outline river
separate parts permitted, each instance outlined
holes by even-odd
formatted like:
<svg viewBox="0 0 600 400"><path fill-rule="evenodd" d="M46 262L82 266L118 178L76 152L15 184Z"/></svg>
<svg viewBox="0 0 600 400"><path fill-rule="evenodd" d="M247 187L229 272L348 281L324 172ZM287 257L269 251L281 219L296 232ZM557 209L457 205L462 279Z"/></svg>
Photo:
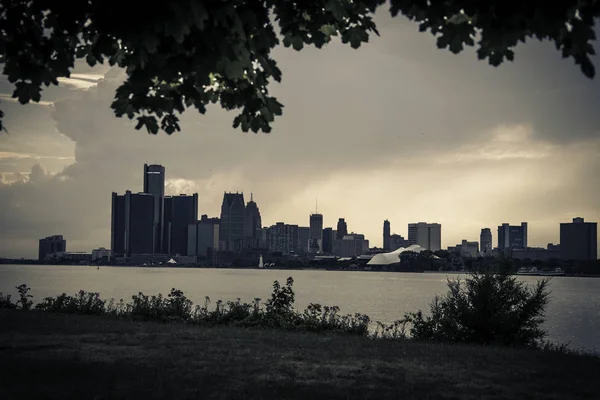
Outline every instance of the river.
<svg viewBox="0 0 600 400"><path fill-rule="evenodd" d="M400 318L406 311L426 310L434 295L447 293L446 279L460 276L440 273L406 273L299 270L216 269L176 268L108 267L71 266L30 265L0 265L0 292L13 295L14 300L17 295L15 287L24 283L30 287L34 302L63 293L74 294L81 289L100 293L102 298L123 299L128 302L132 295L141 291L147 294L168 293L171 288L181 289L195 304L203 304L206 295L214 302L219 299L226 301L238 298L249 303L257 296L265 300L269 298L274 280L278 280L283 284L288 276L293 276L296 296L296 308L302 309L310 303L339 306L343 313L359 312L370 316L372 320L388 323ZM555 277L550 282L551 300L547 310L545 328L551 341L557 343L568 343L570 348L600 353L600 278ZM537 277L518 277L529 284L534 284Z"/></svg>

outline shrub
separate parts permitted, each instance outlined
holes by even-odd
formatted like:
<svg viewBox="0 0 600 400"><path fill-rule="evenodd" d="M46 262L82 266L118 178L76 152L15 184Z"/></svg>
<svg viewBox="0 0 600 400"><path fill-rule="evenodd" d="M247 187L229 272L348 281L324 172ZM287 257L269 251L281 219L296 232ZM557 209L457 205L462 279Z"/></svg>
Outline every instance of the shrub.
<svg viewBox="0 0 600 400"><path fill-rule="evenodd" d="M11 295L7 295L5 296L0 291L0 309L14 309L18 306L17 305L11 302Z"/></svg>
<svg viewBox="0 0 600 400"><path fill-rule="evenodd" d="M18 290L18 291L20 299L16 302L17 307L23 310L30 310L33 304L33 301L29 299L33 296L29 294L30 288L26 286L28 285L22 284L15 288Z"/></svg>
<svg viewBox="0 0 600 400"><path fill-rule="evenodd" d="M541 329L545 308L549 300L547 288L549 279L539 280L535 287L531 288L504 269L498 273L488 272L470 274L464 283L459 280L454 281L448 280L449 291L445 297L436 297L430 307L430 315L424 316L422 311L406 314L404 321L411 325L410 334L413 339L456 343L459 342L485 344L497 344L511 346L539 347L546 333Z"/></svg>
<svg viewBox="0 0 600 400"><path fill-rule="evenodd" d="M51 312L72 314L95 315L102 315L106 314L105 301L100 298L99 293L87 292L80 290L76 296L69 296L64 293L53 298L49 297L45 298L42 302L36 305L35 309L37 310Z"/></svg>

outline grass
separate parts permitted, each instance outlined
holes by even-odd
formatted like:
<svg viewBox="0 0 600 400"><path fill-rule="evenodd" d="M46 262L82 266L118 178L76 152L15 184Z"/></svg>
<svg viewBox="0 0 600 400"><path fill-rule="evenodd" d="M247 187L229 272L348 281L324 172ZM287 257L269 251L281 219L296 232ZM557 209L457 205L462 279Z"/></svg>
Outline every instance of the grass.
<svg viewBox="0 0 600 400"><path fill-rule="evenodd" d="M598 379L600 357L506 348L429 344L406 341L371 340L361 336L303 333L272 329L249 329L221 326L212 327L146 322L129 322L107 317L70 315L14 310L0 310L0 399L164 399L419 399L600 399Z"/></svg>

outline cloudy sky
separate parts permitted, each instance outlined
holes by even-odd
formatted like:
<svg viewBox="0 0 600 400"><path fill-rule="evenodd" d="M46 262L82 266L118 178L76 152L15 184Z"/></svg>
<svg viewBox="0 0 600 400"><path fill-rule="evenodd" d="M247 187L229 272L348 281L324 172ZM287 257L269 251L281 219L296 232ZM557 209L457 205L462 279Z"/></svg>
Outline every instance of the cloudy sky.
<svg viewBox="0 0 600 400"><path fill-rule="evenodd" d="M12 89L5 77L0 77L0 100L9 134L0 134L0 257L36 257L38 238L54 234L64 234L68 251L87 251L110 243L110 192L142 191L143 163L160 163L167 168L167 192L173 194L199 192L199 212L218 217L223 191L243 191L248 199L251 191L260 208L264 226L280 221L306 226L317 199L326 226L335 226L338 218L345 216L349 230L366 234L372 245L381 245L383 219L390 219L393 232L407 235L407 223L422 221L442 223L442 247L453 245L463 239L478 240L481 227L491 227L495 244L497 224L529 222L529 244L536 247L559 241L559 224L579 215L590 221L600 221L600 79L589 81L570 60L562 60L551 44L534 42L518 47L515 62L495 68L477 60L473 50L457 55L437 49L432 35L420 33L414 23L381 15L377 19L381 35L357 51L335 42L321 50L307 49L300 52L279 47L274 54L284 74L282 83L271 88L285 107L271 134L244 133L230 127L235 114L212 107L204 117L191 110L183 116L182 133L151 135L134 129L131 121L115 118L109 106L123 71L79 66L72 78L44 91L42 103L23 106L10 101Z"/></svg>

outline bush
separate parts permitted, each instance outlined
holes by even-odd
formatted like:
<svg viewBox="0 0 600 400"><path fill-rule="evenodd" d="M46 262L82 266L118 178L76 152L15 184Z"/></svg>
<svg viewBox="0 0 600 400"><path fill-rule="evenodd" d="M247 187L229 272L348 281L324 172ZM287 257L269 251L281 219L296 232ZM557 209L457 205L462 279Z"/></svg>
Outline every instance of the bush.
<svg viewBox="0 0 600 400"><path fill-rule="evenodd" d="M16 306L21 309L24 310L30 310L33 304L33 301L29 299L33 297L28 293L30 290L30 288L26 286L28 285L22 284L16 288L18 291L20 299L17 301Z"/></svg>
<svg viewBox="0 0 600 400"><path fill-rule="evenodd" d="M540 347L546 332L541 329L545 308L549 300L547 288L549 279L539 280L534 288L529 288L506 270L502 270L498 273L488 272L470 274L464 283L459 280L454 281L448 280L449 291L445 297L436 297L430 307L430 316L424 316L422 311L406 314L404 322L411 324L410 335L413 339L455 343L475 343L487 345L495 344L513 346Z"/></svg>
<svg viewBox="0 0 600 400"><path fill-rule="evenodd" d="M5 296L0 291L0 309L13 309L17 308L17 305L11 302L11 295L7 295Z"/></svg>
<svg viewBox="0 0 600 400"><path fill-rule="evenodd" d="M49 297L45 298L42 302L36 305L35 309L41 311L72 314L95 315L102 315L106 314L105 301L100 298L99 293L87 292L80 290L76 296L69 296L64 293L53 298Z"/></svg>

